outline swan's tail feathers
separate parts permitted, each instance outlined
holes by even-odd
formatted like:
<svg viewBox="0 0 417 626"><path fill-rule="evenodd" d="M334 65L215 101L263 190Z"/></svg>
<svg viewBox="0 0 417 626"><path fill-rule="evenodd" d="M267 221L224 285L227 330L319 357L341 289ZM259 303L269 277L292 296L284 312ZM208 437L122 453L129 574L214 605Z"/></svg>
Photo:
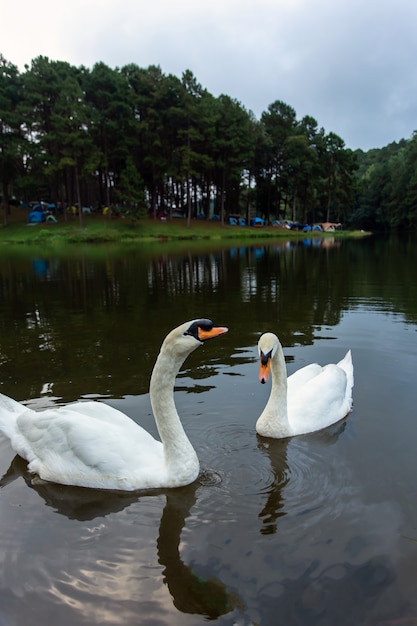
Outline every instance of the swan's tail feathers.
<svg viewBox="0 0 417 626"><path fill-rule="evenodd" d="M0 431L11 440L16 430L16 421L20 414L28 411L27 407L0 393Z"/></svg>
<svg viewBox="0 0 417 626"><path fill-rule="evenodd" d="M351 350L349 349L345 356L337 365L345 371L347 378L346 395L346 399L349 405L349 411L352 406L352 391L354 384L354 374Z"/></svg>

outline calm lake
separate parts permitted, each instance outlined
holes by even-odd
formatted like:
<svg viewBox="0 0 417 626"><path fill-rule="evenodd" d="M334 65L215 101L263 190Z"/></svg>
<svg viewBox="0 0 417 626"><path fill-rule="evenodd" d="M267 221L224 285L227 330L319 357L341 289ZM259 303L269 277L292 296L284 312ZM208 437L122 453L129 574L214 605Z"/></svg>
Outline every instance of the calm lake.
<svg viewBox="0 0 417 626"><path fill-rule="evenodd" d="M28 248L0 247L0 392L37 409L89 398L118 407L157 437L148 394L150 374L162 340L170 330L184 321L206 316L231 332L202 346L187 359L176 381L175 399L184 427L200 459L202 474L197 482L183 489L123 494L31 482L25 463L14 454L7 440L0 434L0 626L20 626L25 623L62 626L95 625L200 625L210 620L219 625L347 626L417 624L417 238L380 236L353 240L325 239L205 248L205 244L132 248L70 247L61 257ZM354 406L346 420L318 433L281 441L257 437L254 425L269 396L270 384L259 384L256 342L263 331L275 331L283 345L289 374L310 362L338 362L351 347L355 371Z"/></svg>

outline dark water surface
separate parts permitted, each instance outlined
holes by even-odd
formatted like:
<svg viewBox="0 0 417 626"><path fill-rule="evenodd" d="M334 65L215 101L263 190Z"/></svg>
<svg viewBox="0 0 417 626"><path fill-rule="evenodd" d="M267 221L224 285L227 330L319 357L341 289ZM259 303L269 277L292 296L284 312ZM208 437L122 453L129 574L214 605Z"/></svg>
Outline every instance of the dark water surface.
<svg viewBox="0 0 417 626"><path fill-rule="evenodd" d="M91 397L115 405L156 435L147 392L150 373L161 342L169 330L186 320L204 316L231 331L191 354L177 379L175 400L186 430L198 454L203 472L199 482L181 489L126 495L30 482L24 461L15 457L7 441L0 434L0 626L20 626L26 623L67 626L106 624L142 625L203 624L210 618L219 624L311 625L417 624L417 383L417 241L411 238L371 238L360 240L269 244L196 252L194 248L176 252L166 249L142 250L74 249L59 258L30 250L0 249L0 391L37 409ZM271 389L258 383L256 345L260 332L272 330L281 337L289 373L312 361L337 362L351 347L355 370L354 409L345 421L319 433L281 441L258 438L254 426Z"/></svg>

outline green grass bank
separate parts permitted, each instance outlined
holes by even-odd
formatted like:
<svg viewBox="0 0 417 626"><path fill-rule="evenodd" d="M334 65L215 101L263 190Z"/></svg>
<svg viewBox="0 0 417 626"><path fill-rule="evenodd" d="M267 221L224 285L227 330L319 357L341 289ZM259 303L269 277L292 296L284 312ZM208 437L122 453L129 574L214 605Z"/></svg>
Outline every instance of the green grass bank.
<svg viewBox="0 0 417 626"><path fill-rule="evenodd" d="M234 241L239 240L269 240L285 238L338 237L358 237L367 234L359 231L340 231L329 233L317 232L300 232L269 226L260 228L232 226L201 220L192 220L189 228L185 219L176 219L164 221L151 219L132 220L121 218L110 219L99 215L84 216L82 226L76 216L69 216L67 222L62 218L56 223L29 224L21 219L24 217L21 212L18 216L11 214L8 225L0 227L0 245L27 244L54 246L61 246L73 243L89 244L98 243L151 243L173 241L195 241L204 240L214 242L224 240Z"/></svg>

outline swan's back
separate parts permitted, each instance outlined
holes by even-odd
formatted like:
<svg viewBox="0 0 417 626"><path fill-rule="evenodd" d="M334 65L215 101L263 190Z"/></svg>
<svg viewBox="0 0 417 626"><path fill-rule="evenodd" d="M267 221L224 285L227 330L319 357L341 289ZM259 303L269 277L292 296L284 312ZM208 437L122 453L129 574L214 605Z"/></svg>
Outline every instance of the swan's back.
<svg viewBox="0 0 417 626"><path fill-rule="evenodd" d="M28 469L45 479L66 484L126 490L134 489L136 481L140 481L141 488L153 487L155 479L166 480L162 443L120 411L101 402L82 402L35 412L5 396L0 396L0 430L9 438L13 449L29 462Z"/></svg>
<svg viewBox="0 0 417 626"><path fill-rule="evenodd" d="M342 419L350 412L352 407L353 368L350 349L338 364L329 364L322 367L316 364L309 365L296 372L288 378L288 415L291 426L294 430L294 434L303 434L316 431L331 425Z"/></svg>

